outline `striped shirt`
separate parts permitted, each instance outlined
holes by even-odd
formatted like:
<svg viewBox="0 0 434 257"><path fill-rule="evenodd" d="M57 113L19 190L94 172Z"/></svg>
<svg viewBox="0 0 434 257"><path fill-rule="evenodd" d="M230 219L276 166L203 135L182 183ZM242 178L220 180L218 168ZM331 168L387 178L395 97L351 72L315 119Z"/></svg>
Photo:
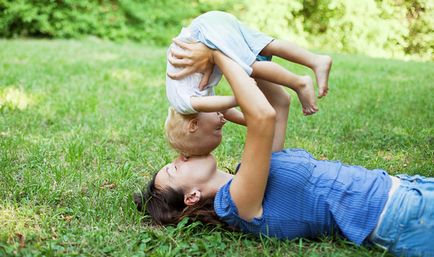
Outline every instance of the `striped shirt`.
<svg viewBox="0 0 434 257"><path fill-rule="evenodd" d="M245 232L257 235L263 235L285 239L291 239L299 237L316 238L323 235L340 234L359 245L364 241L375 228L380 214L387 200L389 190L391 186L391 179L384 170L369 170L359 166L351 166L345 165L340 162L316 160L307 151L300 149L286 149L279 152L274 152L271 159L269 175L262 205L264 210L262 216L251 221L247 221L239 217L237 209L231 197L229 190L232 180L219 189L215 197L214 206L216 213L224 222Z"/></svg>

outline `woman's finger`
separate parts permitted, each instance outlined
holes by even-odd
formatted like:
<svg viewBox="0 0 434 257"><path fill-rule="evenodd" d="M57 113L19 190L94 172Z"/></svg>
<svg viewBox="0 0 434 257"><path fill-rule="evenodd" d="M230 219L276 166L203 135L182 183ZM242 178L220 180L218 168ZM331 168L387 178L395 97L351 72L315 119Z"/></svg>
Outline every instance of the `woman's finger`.
<svg viewBox="0 0 434 257"><path fill-rule="evenodd" d="M178 72L174 73L169 73L168 71L167 75L172 79L176 80L181 79L193 73L194 73L194 69L188 67Z"/></svg>
<svg viewBox="0 0 434 257"><path fill-rule="evenodd" d="M184 67L188 66L192 64L192 61L188 59L183 59L175 58L172 54L171 56L169 53L168 58L169 63L175 67Z"/></svg>
<svg viewBox="0 0 434 257"><path fill-rule="evenodd" d="M186 43L182 41L177 38L173 38L172 41L174 43L180 47L187 50L190 50L190 44Z"/></svg>
<svg viewBox="0 0 434 257"><path fill-rule="evenodd" d="M179 49L177 49L173 47L171 47L170 50L170 54L176 58L181 59L186 58L190 57L189 56L186 51L183 50L178 48Z"/></svg>
<svg viewBox="0 0 434 257"><path fill-rule="evenodd" d="M210 69L208 70L204 73L202 78L199 84L199 90L203 90L206 86L207 85L208 85L209 80L212 73L213 69Z"/></svg>

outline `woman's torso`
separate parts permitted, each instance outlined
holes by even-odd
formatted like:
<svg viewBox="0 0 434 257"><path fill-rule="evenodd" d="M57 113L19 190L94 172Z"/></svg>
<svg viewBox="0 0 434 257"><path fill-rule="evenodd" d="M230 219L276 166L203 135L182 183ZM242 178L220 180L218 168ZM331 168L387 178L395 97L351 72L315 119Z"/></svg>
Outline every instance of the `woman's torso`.
<svg viewBox="0 0 434 257"><path fill-rule="evenodd" d="M379 216L385 204L390 186L390 178L384 170L368 170L362 167L345 165L339 162L315 160L308 152L301 149L287 149L272 154L269 176L263 202L263 213L261 217L248 222L240 218L229 194L230 182L221 188L216 196L215 207L217 214L230 225L238 227L244 231L256 234L264 234L278 238L313 237L340 233L359 245L375 227Z"/></svg>

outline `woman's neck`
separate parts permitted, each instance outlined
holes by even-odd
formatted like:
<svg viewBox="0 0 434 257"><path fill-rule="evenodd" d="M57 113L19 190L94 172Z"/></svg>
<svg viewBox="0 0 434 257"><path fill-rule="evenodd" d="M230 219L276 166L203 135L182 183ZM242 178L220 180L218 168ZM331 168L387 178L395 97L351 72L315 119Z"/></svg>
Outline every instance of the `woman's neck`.
<svg viewBox="0 0 434 257"><path fill-rule="evenodd" d="M228 173L220 170L217 170L217 171L214 176L211 180L209 180L207 187L209 189L208 192L203 192L207 195L214 197L217 192L220 188L231 180L234 176L234 175Z"/></svg>

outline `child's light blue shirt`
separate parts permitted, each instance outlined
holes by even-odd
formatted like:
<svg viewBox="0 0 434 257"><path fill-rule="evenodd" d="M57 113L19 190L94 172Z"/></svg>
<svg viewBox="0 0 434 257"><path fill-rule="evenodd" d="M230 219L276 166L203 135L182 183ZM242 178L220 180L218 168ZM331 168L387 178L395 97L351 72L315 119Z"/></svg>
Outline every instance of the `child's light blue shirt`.
<svg viewBox="0 0 434 257"><path fill-rule="evenodd" d="M259 55L263 48L273 40L273 38L245 26L232 15L224 12L212 11L201 15L194 19L188 28L184 28L178 37L181 40L187 42L200 42L212 49L216 49L222 52L240 65L249 76L252 72L251 66L256 59L261 60L269 60L272 58L267 58ZM198 86L203 76L201 73L196 73L179 80L174 80L166 75L166 94L171 105L181 114L192 114L198 112L191 106L191 96L201 97L214 95L214 87L221 80L222 74L220 70L215 65L208 84L203 91L199 90ZM182 69L173 66L167 60L167 72L178 72ZM174 43L170 47L177 47Z"/></svg>

